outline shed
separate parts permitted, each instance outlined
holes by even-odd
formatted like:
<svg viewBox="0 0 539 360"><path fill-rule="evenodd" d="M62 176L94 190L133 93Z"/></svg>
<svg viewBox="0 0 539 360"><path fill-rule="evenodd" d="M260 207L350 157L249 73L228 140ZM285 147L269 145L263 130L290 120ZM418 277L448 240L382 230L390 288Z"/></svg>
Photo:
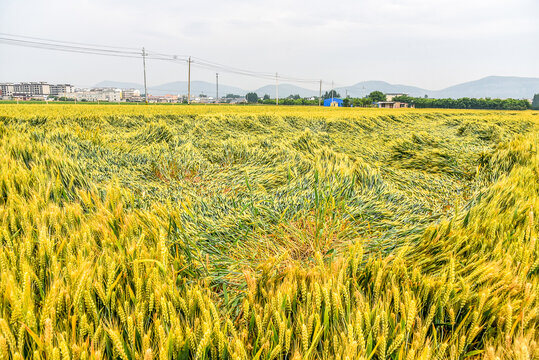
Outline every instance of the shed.
<svg viewBox="0 0 539 360"><path fill-rule="evenodd" d="M324 106L331 107L342 107L343 105L343 100L339 98L329 98L324 100Z"/></svg>

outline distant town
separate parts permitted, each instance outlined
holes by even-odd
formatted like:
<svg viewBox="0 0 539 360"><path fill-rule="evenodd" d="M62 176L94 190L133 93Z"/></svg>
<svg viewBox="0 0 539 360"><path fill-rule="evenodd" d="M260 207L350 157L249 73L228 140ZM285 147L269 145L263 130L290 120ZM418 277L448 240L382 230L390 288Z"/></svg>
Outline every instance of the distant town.
<svg viewBox="0 0 539 360"><path fill-rule="evenodd" d="M91 102L130 102L137 103L146 101L145 96L137 89L130 88L128 89L103 87L99 88L77 88L70 84L50 84L46 82L23 82L19 83L0 83L0 96L1 100L40 101L68 101ZM255 93L249 93L245 96L228 94L221 98L217 98L200 94L196 96L191 96L190 103L199 103L203 104L220 103L236 104L249 103L275 103L275 99L270 99L268 94L261 98ZM319 103L318 97L312 97L301 98L297 95L281 99L282 105L290 105L294 104L303 105L319 105L335 107L351 106L334 91L326 92ZM188 95L174 95L170 94L157 96L148 94L147 102L152 103L184 103L188 101ZM404 96L408 94L386 94L384 101L371 102L365 105L387 108L414 107L406 103L390 101L397 96ZM302 103L295 103L302 100Z"/></svg>
<svg viewBox="0 0 539 360"><path fill-rule="evenodd" d="M68 101L91 102L130 102L137 103L146 101L145 97L139 89L129 88L97 87L89 88L77 88L70 84L50 84L46 82L22 82L20 83L0 83L0 99L4 100L37 101ZM191 94L190 103L200 103L204 104L219 103L237 104L248 103L248 96L230 94L217 98L202 94L194 96ZM186 103L188 100L188 96L179 94L153 95L148 94L147 102L152 103ZM316 100L317 98L311 96L310 100Z"/></svg>
<svg viewBox="0 0 539 360"><path fill-rule="evenodd" d="M97 103L101 102L108 103L168 103L233 104L304 105L334 107L422 108L442 108L514 110L537 109L539 105L539 96L535 94L534 99L517 99L465 98L451 99L453 98L432 99L427 96L421 97L412 97L405 93L384 93L380 91L374 91L363 97L352 98L347 94L344 98L335 90L327 91L319 96L300 97L299 95L290 95L284 98L271 98L267 93L261 97L253 91L244 95L227 94L222 97L214 97L202 94L189 96L180 94L149 95L142 94L140 90L133 88L100 87L86 88L77 88L70 84L50 84L46 82L21 82L19 83L0 83L0 99L10 101L64 101Z"/></svg>
<svg viewBox="0 0 539 360"><path fill-rule="evenodd" d="M50 84L46 82L22 82L20 83L0 83L0 95L2 100L30 100L53 101L108 102L142 102L146 100L137 89L105 88L77 88L70 84ZM182 96L177 95L149 96L148 101L154 103L166 103L181 102L184 100ZM210 98L205 98L205 100L210 100Z"/></svg>

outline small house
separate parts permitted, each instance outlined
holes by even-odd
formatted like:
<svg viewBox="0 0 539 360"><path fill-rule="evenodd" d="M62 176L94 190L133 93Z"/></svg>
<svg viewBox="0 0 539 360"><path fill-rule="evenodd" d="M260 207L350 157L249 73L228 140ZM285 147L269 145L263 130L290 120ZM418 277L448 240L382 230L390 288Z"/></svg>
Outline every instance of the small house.
<svg viewBox="0 0 539 360"><path fill-rule="evenodd" d="M413 108L416 107L412 104L402 102L384 101L382 102L377 102L376 105L379 108Z"/></svg>

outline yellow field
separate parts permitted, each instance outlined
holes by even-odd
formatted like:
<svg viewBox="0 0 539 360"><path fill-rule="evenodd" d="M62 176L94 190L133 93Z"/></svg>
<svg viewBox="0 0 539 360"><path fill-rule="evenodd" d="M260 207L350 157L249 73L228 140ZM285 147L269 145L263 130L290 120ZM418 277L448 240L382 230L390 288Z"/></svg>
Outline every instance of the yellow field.
<svg viewBox="0 0 539 360"><path fill-rule="evenodd" d="M49 117L67 117L79 115L88 116L98 116L121 115L129 116L176 115L195 114L202 115L206 114L225 115L269 115L322 117L326 118L355 116L378 116L382 114L400 114L404 113L423 114L439 113L444 114L489 114L495 117L501 117L509 115L514 115L520 118L529 118L537 115L537 111L516 111L445 109L412 109L408 108L398 109L359 108L342 107L340 108L332 107L284 106L264 105L248 106L226 105L146 105L142 104L134 105L124 104L120 105L70 104L65 105L59 104L11 104L0 104L3 114L10 116L20 115L24 117L42 115Z"/></svg>
<svg viewBox="0 0 539 360"><path fill-rule="evenodd" d="M539 359L539 245L536 239L539 184L538 138L539 112L414 109L380 109L253 106L33 105L0 105L0 359L406 359Z"/></svg>

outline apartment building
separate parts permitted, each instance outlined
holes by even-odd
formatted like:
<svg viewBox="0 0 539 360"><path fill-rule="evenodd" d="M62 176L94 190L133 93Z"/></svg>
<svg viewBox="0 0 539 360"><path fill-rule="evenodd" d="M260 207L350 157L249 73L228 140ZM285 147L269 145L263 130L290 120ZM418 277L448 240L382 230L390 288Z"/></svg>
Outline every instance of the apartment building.
<svg viewBox="0 0 539 360"><path fill-rule="evenodd" d="M122 89L122 94L121 96L123 100L131 99L135 98L139 98L141 94L140 91L141 90L134 89L130 88L132 89Z"/></svg>
<svg viewBox="0 0 539 360"><path fill-rule="evenodd" d="M23 82L14 84L14 92L13 90L14 95L23 95L27 96L42 95L50 95L50 85L45 82Z"/></svg>
<svg viewBox="0 0 539 360"><path fill-rule="evenodd" d="M14 84L12 83L0 83L0 89L2 92L2 96L5 97L9 97L13 96L14 88Z"/></svg>
<svg viewBox="0 0 539 360"><path fill-rule="evenodd" d="M50 95L57 96L61 94L68 94L73 92L73 86L69 84L60 84L52 85L51 83L50 88Z"/></svg>
<svg viewBox="0 0 539 360"><path fill-rule="evenodd" d="M78 101L99 102L97 101L112 102L120 102L122 98L122 92L120 89L102 88L97 88L95 89L89 89L79 90L73 91L69 93L60 93L59 96L77 100Z"/></svg>
<svg viewBox="0 0 539 360"><path fill-rule="evenodd" d="M53 85L46 82L23 82L19 83L0 83L0 89L3 97L11 97L15 96L20 97L45 97L51 95L56 96L62 93L71 93L73 90L73 86L69 84L59 84Z"/></svg>

